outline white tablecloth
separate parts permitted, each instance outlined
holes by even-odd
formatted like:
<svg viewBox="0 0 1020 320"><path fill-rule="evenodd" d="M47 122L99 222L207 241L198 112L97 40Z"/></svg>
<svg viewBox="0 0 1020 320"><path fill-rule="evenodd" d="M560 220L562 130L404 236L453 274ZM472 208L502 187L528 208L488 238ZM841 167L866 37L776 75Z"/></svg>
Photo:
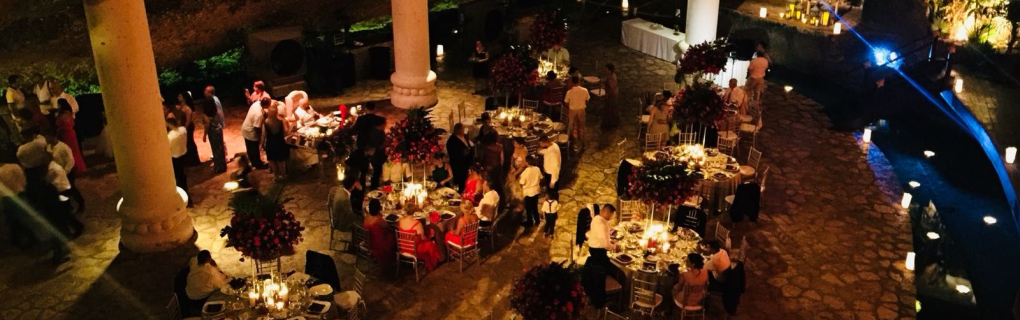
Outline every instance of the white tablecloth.
<svg viewBox="0 0 1020 320"><path fill-rule="evenodd" d="M652 22L647 21L639 18L628 20L622 22L621 41L626 46L667 61L675 61L676 56L680 49L678 43L685 38L685 34L674 35L672 29L664 25L662 29L654 30L651 29Z"/></svg>

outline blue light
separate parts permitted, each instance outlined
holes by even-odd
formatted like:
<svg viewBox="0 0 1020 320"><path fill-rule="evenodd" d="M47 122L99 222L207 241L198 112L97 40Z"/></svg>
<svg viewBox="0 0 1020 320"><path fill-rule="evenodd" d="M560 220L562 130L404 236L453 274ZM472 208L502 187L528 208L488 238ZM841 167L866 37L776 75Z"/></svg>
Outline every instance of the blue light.
<svg viewBox="0 0 1020 320"><path fill-rule="evenodd" d="M896 69L902 64L902 60L897 60L898 54L888 49L883 48L879 47L874 47L873 52L875 63L879 66L886 66L888 63L888 67Z"/></svg>

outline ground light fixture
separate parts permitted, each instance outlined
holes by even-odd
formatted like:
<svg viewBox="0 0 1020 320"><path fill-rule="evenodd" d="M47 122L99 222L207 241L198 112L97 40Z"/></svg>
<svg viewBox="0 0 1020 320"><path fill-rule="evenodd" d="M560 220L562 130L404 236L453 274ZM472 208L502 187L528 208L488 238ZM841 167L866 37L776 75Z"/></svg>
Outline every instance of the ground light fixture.
<svg viewBox="0 0 1020 320"><path fill-rule="evenodd" d="M911 199L912 201L912 196L910 193L904 192L901 202L901 204L902 208L907 209L910 207Z"/></svg>
<svg viewBox="0 0 1020 320"><path fill-rule="evenodd" d="M995 217L991 216L985 216L984 215L983 220L987 225L993 225L997 223L997 219Z"/></svg>
<svg viewBox="0 0 1020 320"><path fill-rule="evenodd" d="M908 184L911 188L915 188L920 187L921 184L919 182L915 181L909 181Z"/></svg>
<svg viewBox="0 0 1020 320"><path fill-rule="evenodd" d="M930 158L935 156L935 152L930 150L925 150L923 153L926 158Z"/></svg>
<svg viewBox="0 0 1020 320"><path fill-rule="evenodd" d="M793 89L793 87L789 85L785 85L787 86L784 86L784 91L787 93L791 92Z"/></svg>
<svg viewBox="0 0 1020 320"><path fill-rule="evenodd" d="M965 285L956 285L955 290L956 288L956 291L962 294L966 294L971 292L971 288Z"/></svg>
<svg viewBox="0 0 1020 320"><path fill-rule="evenodd" d="M912 271L915 269L915 262L916 254L913 252L908 252L906 257L905 264L906 269Z"/></svg>
<svg viewBox="0 0 1020 320"><path fill-rule="evenodd" d="M840 22L835 22L833 28L833 33L834 35L838 35L841 34L842 28L842 23Z"/></svg>
<svg viewBox="0 0 1020 320"><path fill-rule="evenodd" d="M963 88L964 80L961 78L956 78L954 82L954 92L958 93L962 93L963 92Z"/></svg>
<svg viewBox="0 0 1020 320"><path fill-rule="evenodd" d="M761 7L759 11L759 17L764 18L768 17L767 16L767 8L765 7Z"/></svg>
<svg viewBox="0 0 1020 320"><path fill-rule="evenodd" d="M872 130L869 128L864 128L862 136L862 141L866 143L870 143L872 135Z"/></svg>
<svg viewBox="0 0 1020 320"><path fill-rule="evenodd" d="M236 181L228 181L224 183L224 185L223 189L226 191L233 191L239 188L239 183Z"/></svg>
<svg viewBox="0 0 1020 320"><path fill-rule="evenodd" d="M934 232L927 232L926 235L929 239L934 240L940 239L940 235L938 233Z"/></svg>
<svg viewBox="0 0 1020 320"><path fill-rule="evenodd" d="M1017 148L1015 147L1007 147L1005 150L1005 161L1010 164L1012 164L1015 162L1017 153Z"/></svg>

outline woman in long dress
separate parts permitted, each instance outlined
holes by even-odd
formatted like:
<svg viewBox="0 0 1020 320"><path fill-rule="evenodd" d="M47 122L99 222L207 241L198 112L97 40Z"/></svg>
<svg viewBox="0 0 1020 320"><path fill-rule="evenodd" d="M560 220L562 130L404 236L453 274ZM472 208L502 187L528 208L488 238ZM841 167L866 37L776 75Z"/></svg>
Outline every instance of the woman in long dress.
<svg viewBox="0 0 1020 320"><path fill-rule="evenodd" d="M198 152L197 145L194 138L195 127L194 117L193 113L196 109L194 101L190 93L185 92L178 95L178 103L177 108L184 114L185 118L177 120L183 121L182 125L186 126L187 134L187 151L185 155L185 163L189 166L197 165L201 163Z"/></svg>
<svg viewBox="0 0 1020 320"><path fill-rule="evenodd" d="M487 82L489 74L489 55L481 40L477 40L475 44L475 49L472 55L471 60L473 64L472 67L472 75L476 82L474 94L483 94L486 90L488 86Z"/></svg>
<svg viewBox="0 0 1020 320"><path fill-rule="evenodd" d="M55 124L57 129L58 139L70 147L74 160L73 175L69 172L69 177L83 173L86 168L79 145L75 129L74 130L75 123L73 109L66 99L57 99L59 113L56 118Z"/></svg>
<svg viewBox="0 0 1020 320"><path fill-rule="evenodd" d="M266 157L269 162L270 168L273 172L275 178L281 180L286 178L286 161L289 160L290 147L285 141L285 135L288 130L286 122L280 119L277 107L275 106L268 108L265 123L263 127L265 137L265 149Z"/></svg>
<svg viewBox="0 0 1020 320"><path fill-rule="evenodd" d="M435 243L430 240L430 235L425 230L420 221L415 219L412 215L406 215L399 220L398 225L400 231L410 233L416 234L415 242L416 252L412 252L410 249L400 248L402 253L415 254L418 259L424 263L428 270L433 270L438 264L441 256Z"/></svg>
<svg viewBox="0 0 1020 320"><path fill-rule="evenodd" d="M396 248L394 231L388 225L381 215L382 207L378 199L374 199L369 202L368 209L368 214L364 216L363 222L363 226L367 231L369 239L369 245L373 258L380 266L384 270L391 270L394 264Z"/></svg>
<svg viewBox="0 0 1020 320"><path fill-rule="evenodd" d="M665 101L663 101L648 108L649 115L648 134L650 135L661 134L658 142L662 143L666 141L669 130L669 121L671 117L671 109Z"/></svg>

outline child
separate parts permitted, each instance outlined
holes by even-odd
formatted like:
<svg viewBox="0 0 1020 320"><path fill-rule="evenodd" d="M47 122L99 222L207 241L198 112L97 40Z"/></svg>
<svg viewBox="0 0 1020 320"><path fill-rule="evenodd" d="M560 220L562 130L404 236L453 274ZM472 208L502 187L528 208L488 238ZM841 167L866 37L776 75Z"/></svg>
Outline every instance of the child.
<svg viewBox="0 0 1020 320"><path fill-rule="evenodd" d="M560 205L558 201L558 192L552 191L547 195L547 199L542 203L541 211L544 215L546 222L544 227L545 237L549 238L553 237L555 230L555 226L557 215Z"/></svg>

